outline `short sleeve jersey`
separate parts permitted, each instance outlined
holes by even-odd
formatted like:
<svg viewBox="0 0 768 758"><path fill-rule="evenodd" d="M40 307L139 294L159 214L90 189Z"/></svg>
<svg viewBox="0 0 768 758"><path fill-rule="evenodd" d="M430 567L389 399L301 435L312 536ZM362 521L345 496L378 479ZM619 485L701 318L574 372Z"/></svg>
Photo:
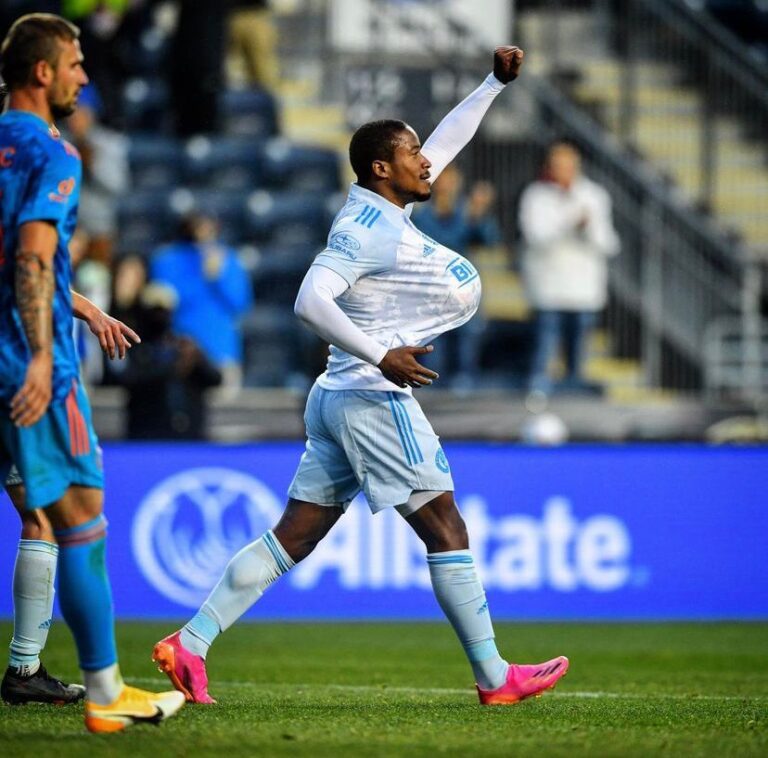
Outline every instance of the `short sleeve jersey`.
<svg viewBox="0 0 768 758"><path fill-rule="evenodd" d="M335 302L357 327L388 349L409 345L426 345L443 333L460 326L470 319L480 305L481 287L478 271L467 259L420 232L410 219L410 207L400 208L377 194L353 184L346 202L334 221L325 247L312 264L325 266L341 276L351 285ZM393 384L386 380L378 368L332 345L326 371L317 382L326 389L393 390Z"/></svg>
<svg viewBox="0 0 768 758"><path fill-rule="evenodd" d="M81 176L81 160L75 148L52 133L44 120L29 112L10 110L0 117L0 399L9 400L23 383L31 354L20 317L15 291L16 256L18 249L20 228L25 222L46 221L56 226L58 241L53 263L55 282L53 301L53 398L58 399L65 397L78 373L78 360L72 334L73 313L70 287L71 267L68 244L75 229Z"/></svg>

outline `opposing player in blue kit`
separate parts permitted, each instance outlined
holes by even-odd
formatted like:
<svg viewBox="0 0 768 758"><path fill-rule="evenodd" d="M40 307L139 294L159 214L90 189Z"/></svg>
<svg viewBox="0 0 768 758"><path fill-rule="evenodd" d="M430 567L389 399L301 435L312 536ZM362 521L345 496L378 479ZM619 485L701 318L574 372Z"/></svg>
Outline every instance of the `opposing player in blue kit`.
<svg viewBox="0 0 768 758"><path fill-rule="evenodd" d="M76 224L81 167L78 151L59 137L53 120L72 114L80 91L87 81L76 27L57 15L31 14L17 19L0 47L0 71L9 91L9 108L0 118L0 479L3 483L13 463L25 486L27 508L45 508L59 548L58 562L60 605L76 643L86 691L85 724L93 732L115 732L139 722L157 723L180 709L184 700L177 692L150 693L125 686L117 662L111 592L104 559L106 523L103 513L103 480L98 443L91 422L89 404L79 380L78 364L72 332L73 300L70 288L71 270L68 243Z"/></svg>
<svg viewBox="0 0 768 758"><path fill-rule="evenodd" d="M390 120L363 124L352 137L349 156L357 179L332 226L325 250L318 255L303 282L294 308L299 318L332 345L328 365L309 393L305 415L308 441L289 493L289 502L277 526L238 552L198 613L180 630L156 644L153 657L190 701L210 703L204 659L211 643L261 597L267 587L311 552L362 490L373 512L394 506L424 542L434 593L462 644L474 674L481 704L510 704L550 689L568 670L568 660L562 656L537 665L508 664L497 651L485 593L470 552L466 528L454 500L450 468L437 437L412 394L412 388L431 384L438 375L419 364L416 357L431 350L429 343L440 334L463 324L477 311L481 290L478 273L469 261L422 234L409 219L412 203L430 199L431 183L471 139L495 97L518 75L524 55L518 47L497 48L492 74L440 123L422 148L416 133L402 121Z"/></svg>

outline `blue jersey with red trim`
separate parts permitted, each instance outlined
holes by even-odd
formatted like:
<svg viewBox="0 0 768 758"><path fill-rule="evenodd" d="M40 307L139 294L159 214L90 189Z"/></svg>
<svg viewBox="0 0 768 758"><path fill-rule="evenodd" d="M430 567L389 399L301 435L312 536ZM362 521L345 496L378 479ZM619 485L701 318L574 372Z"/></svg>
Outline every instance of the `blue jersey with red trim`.
<svg viewBox="0 0 768 758"><path fill-rule="evenodd" d="M73 379L78 376L78 360L73 338L73 316L71 292L71 266L68 245L76 225L81 169L80 155L73 146L52 133L45 121L33 113L10 109L0 117L0 398L9 400L23 383L31 355L20 317L15 294L15 272L20 226L29 221L46 221L56 225L58 242L54 260L55 290L53 300L53 399L63 399L71 389Z"/></svg>

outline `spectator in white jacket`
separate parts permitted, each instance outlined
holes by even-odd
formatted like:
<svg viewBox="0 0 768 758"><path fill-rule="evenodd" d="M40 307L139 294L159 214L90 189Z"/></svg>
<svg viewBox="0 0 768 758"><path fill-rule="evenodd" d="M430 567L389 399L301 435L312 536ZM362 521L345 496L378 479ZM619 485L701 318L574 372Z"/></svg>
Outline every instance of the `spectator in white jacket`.
<svg viewBox="0 0 768 758"><path fill-rule="evenodd" d="M607 301L607 260L619 252L620 243L612 222L610 197L604 188L583 176L580 171L580 153L571 143L557 142L548 149L542 178L526 187L520 199L519 224L525 243L523 274L528 297L535 314L535 340L528 382L529 390L550 393L554 386L550 364L561 343L564 349L565 375L559 387L565 390L583 390L587 388L582 372L587 339Z"/></svg>

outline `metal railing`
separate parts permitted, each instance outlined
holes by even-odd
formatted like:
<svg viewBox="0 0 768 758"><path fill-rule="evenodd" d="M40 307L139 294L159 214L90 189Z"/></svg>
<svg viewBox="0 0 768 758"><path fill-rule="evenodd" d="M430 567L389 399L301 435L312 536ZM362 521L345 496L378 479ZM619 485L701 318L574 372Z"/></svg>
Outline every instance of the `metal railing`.
<svg viewBox="0 0 768 758"><path fill-rule="evenodd" d="M602 123L617 134L624 145L649 156L689 199L716 216L746 240L754 255L768 255L768 221L765 214L768 198L768 70L748 54L732 34L709 17L681 0L585 0L576 14L604 44L583 52L578 67L572 54L573 40L559 29L568 15L566 0L544 0L526 5L542 16L534 42L556 46L549 54L555 69L559 68L572 92L592 101Z"/></svg>

